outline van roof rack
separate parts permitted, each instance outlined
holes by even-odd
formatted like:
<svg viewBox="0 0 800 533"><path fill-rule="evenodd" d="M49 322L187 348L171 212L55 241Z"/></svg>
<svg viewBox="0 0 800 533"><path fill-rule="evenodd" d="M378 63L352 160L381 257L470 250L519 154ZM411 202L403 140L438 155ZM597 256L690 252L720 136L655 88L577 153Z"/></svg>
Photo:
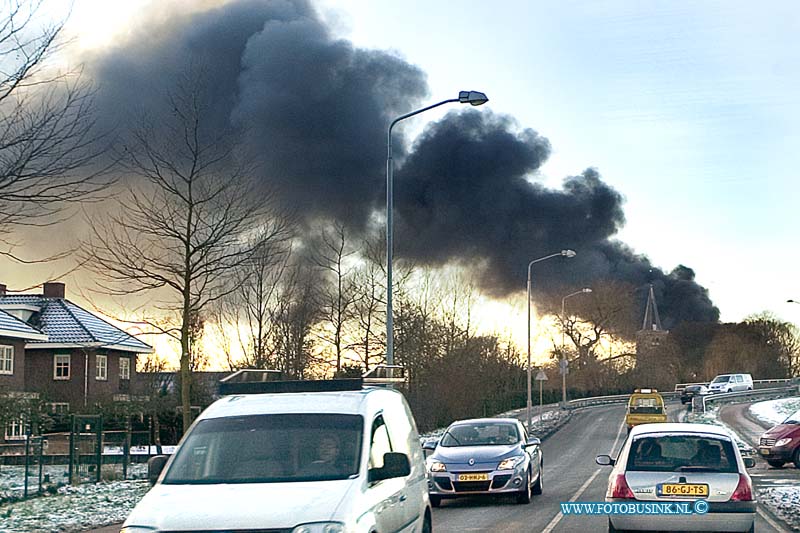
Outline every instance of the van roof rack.
<svg viewBox="0 0 800 533"><path fill-rule="evenodd" d="M269 381L230 382L220 381L219 390L220 395L247 394L280 393L325 392L355 391L363 389L363 378L348 378L346 379L320 380Z"/></svg>
<svg viewBox="0 0 800 533"><path fill-rule="evenodd" d="M373 369L363 375L363 380L365 384L372 385L386 385L407 383L408 379L403 366L397 365L376 365Z"/></svg>

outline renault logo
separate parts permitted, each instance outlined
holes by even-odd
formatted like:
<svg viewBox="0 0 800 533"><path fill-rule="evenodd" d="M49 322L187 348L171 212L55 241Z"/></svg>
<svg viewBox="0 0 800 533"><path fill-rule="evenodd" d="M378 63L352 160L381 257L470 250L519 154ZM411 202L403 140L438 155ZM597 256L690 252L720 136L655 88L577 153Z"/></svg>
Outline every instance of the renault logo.
<svg viewBox="0 0 800 533"><path fill-rule="evenodd" d="M468 462L469 465L471 466L475 464L475 462L474 458L470 458Z"/></svg>

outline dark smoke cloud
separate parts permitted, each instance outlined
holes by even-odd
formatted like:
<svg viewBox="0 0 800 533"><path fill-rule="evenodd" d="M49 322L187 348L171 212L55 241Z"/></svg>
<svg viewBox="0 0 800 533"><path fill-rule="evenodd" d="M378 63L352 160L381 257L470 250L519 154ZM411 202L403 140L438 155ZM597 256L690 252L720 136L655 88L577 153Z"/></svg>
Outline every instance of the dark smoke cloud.
<svg viewBox="0 0 800 533"><path fill-rule="evenodd" d="M390 119L429 103L425 73L393 54L359 48L333 36L308 2L301 0L261 1L239 0L202 13L171 13L158 19L144 19L125 42L88 60L88 69L99 85L100 121L124 129L132 116L164 113L163 98L193 66L200 68L212 104L211 125L216 128L232 127L244 132L245 149L259 158L265 189L270 189L310 227L322 220L338 219L357 235L368 230L372 218L383 209L386 129ZM680 267L666 274L613 238L625 222L621 194L605 183L594 168L566 179L560 189L551 189L530 180L550 155L549 141L531 129L520 129L511 118L484 109L453 112L427 127L411 148L401 132L395 132L397 233L397 256L436 266L456 261L474 265L482 272L481 283L493 295L504 296L524 289L527 261L568 247L580 253L567 264L555 260L537 265L535 290L542 291L549 286L581 286L600 279L623 280L640 287L653 282L666 327L680 320L717 320L719 314L689 268Z"/></svg>

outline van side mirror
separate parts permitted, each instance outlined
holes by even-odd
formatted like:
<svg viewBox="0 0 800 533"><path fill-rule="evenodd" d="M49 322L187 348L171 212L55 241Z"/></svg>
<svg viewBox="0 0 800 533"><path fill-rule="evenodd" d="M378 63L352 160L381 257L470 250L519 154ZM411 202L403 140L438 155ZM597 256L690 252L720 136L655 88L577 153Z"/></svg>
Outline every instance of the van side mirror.
<svg viewBox="0 0 800 533"><path fill-rule="evenodd" d="M756 463L754 459L750 457L746 457L742 459L746 468L752 468L756 466Z"/></svg>
<svg viewBox="0 0 800 533"><path fill-rule="evenodd" d="M376 482L381 480L409 476L411 471L409 459L406 454L393 452L384 453L384 463L383 467L369 469L368 474L368 483Z"/></svg>
<svg viewBox="0 0 800 533"><path fill-rule="evenodd" d="M596 456L596 462L598 465L605 466L613 466L615 463L614 459L612 458L608 455L600 455Z"/></svg>
<svg viewBox="0 0 800 533"><path fill-rule="evenodd" d="M148 466L148 479L151 486L155 484L163 470L166 463L168 459L168 457L164 455L158 455L149 459L147 464Z"/></svg>

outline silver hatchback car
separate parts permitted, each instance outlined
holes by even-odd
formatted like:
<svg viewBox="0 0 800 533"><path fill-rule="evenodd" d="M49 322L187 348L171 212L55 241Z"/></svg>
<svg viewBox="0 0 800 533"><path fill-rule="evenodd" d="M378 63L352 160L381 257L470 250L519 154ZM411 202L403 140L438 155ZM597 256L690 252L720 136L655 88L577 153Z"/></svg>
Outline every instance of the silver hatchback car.
<svg viewBox="0 0 800 533"><path fill-rule="evenodd" d="M523 426L518 420L509 418L486 418L457 421L451 424L436 445L428 444L423 447L434 452L427 458L430 500L434 507L439 506L442 499L481 494L492 495L510 494L515 495L518 503L525 504L531 502L531 494L542 494L542 473L543 459L539 439L527 437Z"/></svg>
<svg viewBox="0 0 800 533"><path fill-rule="evenodd" d="M632 530L641 531L719 531L744 532L753 531L756 507L752 482L745 469L755 465L753 458L743 458L729 433L717 426L702 424L667 423L636 426L631 432L616 460L607 455L598 455L597 464L614 467L609 479L606 502L615 503L646 503L681 502L691 504L684 507L699 511L692 514L613 514L609 516L608 531ZM695 504L700 500L705 501L700 505Z"/></svg>

